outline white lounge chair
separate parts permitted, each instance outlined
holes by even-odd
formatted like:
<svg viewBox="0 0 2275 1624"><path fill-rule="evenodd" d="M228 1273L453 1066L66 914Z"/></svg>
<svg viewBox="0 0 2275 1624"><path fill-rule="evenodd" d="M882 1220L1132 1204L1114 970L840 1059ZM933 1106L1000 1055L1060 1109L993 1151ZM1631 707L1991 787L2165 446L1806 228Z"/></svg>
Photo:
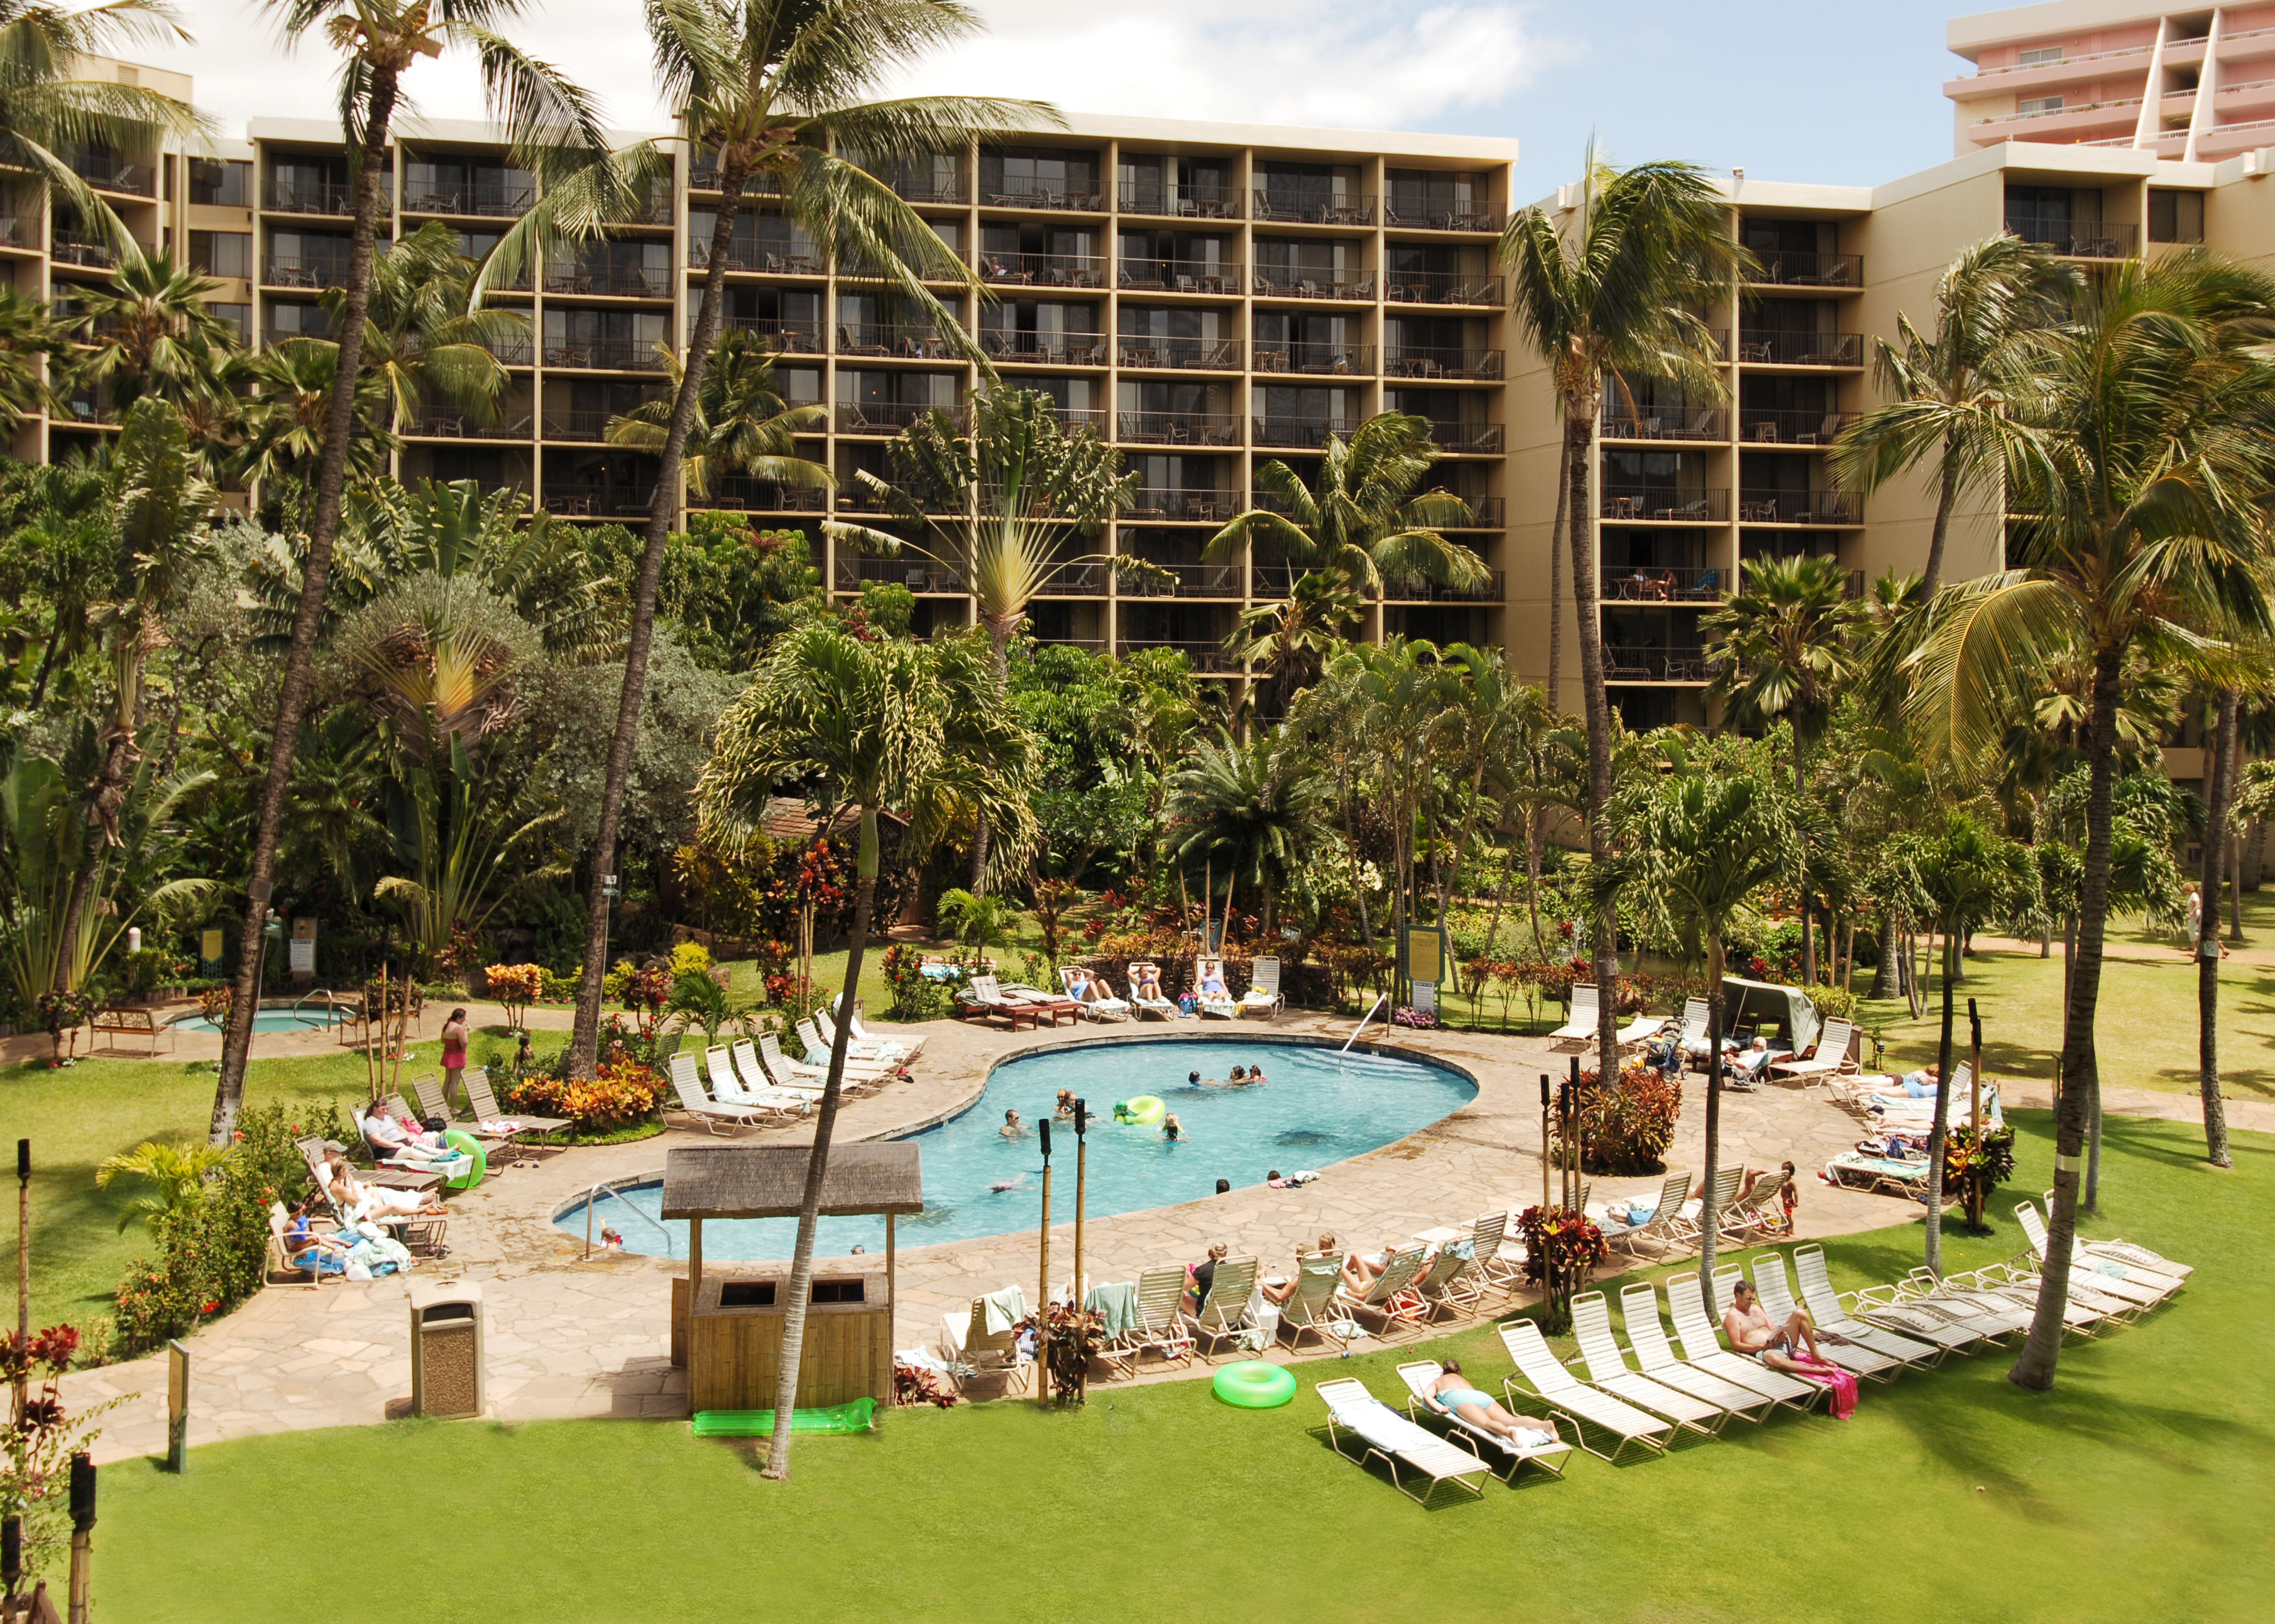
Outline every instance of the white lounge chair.
<svg viewBox="0 0 2275 1624"><path fill-rule="evenodd" d="M2184 1280L2193 1273L2195 1265L2166 1258L2149 1249L2124 1240L2090 1240L2080 1235L2079 1243L2090 1251L2104 1254L2157 1273ZM2054 1192L2049 1190L2043 1193L2045 1210L2051 1211L2054 1204Z"/></svg>
<svg viewBox="0 0 2275 1624"><path fill-rule="evenodd" d="M1679 1041L1682 1055L1704 1061L1709 1052L1710 1008L1708 1001L1702 998L1690 998L1686 1000L1682 1017Z"/></svg>
<svg viewBox="0 0 2275 1624"><path fill-rule="evenodd" d="M1708 1317L1696 1272L1684 1272L1669 1277L1662 1283L1676 1338L1687 1364L1764 1395L1776 1403L1805 1412L1825 1396L1827 1389L1762 1365L1758 1361L1727 1350L1721 1342L1718 1326Z"/></svg>
<svg viewBox="0 0 2275 1624"><path fill-rule="evenodd" d="M782 1048L779 1038L772 1033L762 1033L757 1042L767 1073L777 1080L778 1085L790 1081L819 1091L825 1089L828 1072L828 1063L818 1064L791 1060ZM849 1060L841 1080L841 1094L849 1094L875 1084L878 1075Z"/></svg>
<svg viewBox="0 0 2275 1624"><path fill-rule="evenodd" d="M822 1037L813 1017L808 1017L796 1022L794 1029L803 1047L803 1063L825 1076L831 1061L832 1044ZM897 1062L856 1057L849 1054L845 1062L845 1076L850 1080L858 1076L865 1082L881 1081L897 1075L901 1068Z"/></svg>
<svg viewBox="0 0 2275 1624"><path fill-rule="evenodd" d="M901 1068L907 1064L907 1057L897 1046L865 1042L853 1039L849 1031L847 1050L849 1062L857 1061L874 1067ZM827 1010L817 1007L806 1024L810 1023L819 1037L820 1053L826 1055L834 1046L838 1029Z"/></svg>
<svg viewBox="0 0 2275 1624"><path fill-rule="evenodd" d="M748 1096L734 1071L729 1051L726 1046L712 1046L705 1051L705 1064L708 1074L710 1096L717 1104L744 1107L778 1117L790 1114L787 1107L775 1101Z"/></svg>
<svg viewBox="0 0 2275 1624"><path fill-rule="evenodd" d="M808 1111L821 1099L822 1089L805 1085L785 1086L776 1084L767 1073L753 1040L746 1039L737 1040L730 1048L731 1061L743 1091L734 1102L749 1104L778 1103L798 1114Z"/></svg>
<svg viewBox="0 0 2275 1624"><path fill-rule="evenodd" d="M1612 1330L1607 1300L1601 1290L1577 1295L1572 1299L1573 1329L1591 1386L1690 1430L1709 1435L1719 1434L1732 1413L1723 1406L1704 1401L1629 1369Z"/></svg>
<svg viewBox="0 0 2275 1624"><path fill-rule="evenodd" d="M1425 1413L1460 1431L1471 1451L1489 1461L1498 1457L1504 1462L1507 1470L1494 1474L1512 1484L1518 1470L1531 1463L1561 1478L1566 1457L1572 1449L1555 1431L1554 1417L1549 1417L1551 1443L1523 1446L1507 1436L1466 1418L1438 1400L1432 1389L1445 1371L1437 1361L1417 1361L1397 1366L1397 1372L1409 1390L1408 1415L1417 1421Z"/></svg>
<svg viewBox="0 0 2275 1624"><path fill-rule="evenodd" d="M1075 966L1064 966L1060 971L1062 987L1067 997L1076 1002L1085 1017L1099 1023L1119 1022L1130 1020L1135 1011L1129 1001L1114 996L1107 990L1105 980ZM1081 985L1089 990L1089 997L1077 993L1076 978L1078 974L1084 978Z"/></svg>
<svg viewBox="0 0 2275 1624"><path fill-rule="evenodd" d="M911 1064L919 1057L927 1039L924 1035L897 1031L888 1037L874 1033L865 1026L859 999L852 1000L849 1008L846 994L841 993L834 1007L836 1015L849 1022L852 1037L858 1041L884 1049L897 1049L904 1062Z"/></svg>
<svg viewBox="0 0 2275 1624"><path fill-rule="evenodd" d="M2147 1308L2160 1303L2185 1284L2180 1277L2158 1273L2111 1258L2096 1257L2073 1239L2070 1270L2074 1276L2082 1272L2090 1288ZM2042 1266L2049 1257L2050 1235L2041 1214L2034 1205L2025 1200L2013 1209L2024 1232L2032 1259Z"/></svg>
<svg viewBox="0 0 2275 1624"><path fill-rule="evenodd" d="M1220 1259L1213 1273L1208 1295L1195 1311L1185 1316L1198 1341L1207 1343L1206 1352L1213 1356L1218 1345L1228 1340L1237 1343L1242 1333L1249 1329L1248 1311L1258 1273L1258 1259L1252 1256Z"/></svg>
<svg viewBox="0 0 2275 1624"><path fill-rule="evenodd" d="M1251 984L1239 1002L1241 1014L1268 1020L1275 1019L1284 1008L1284 999L1281 988L1281 961L1276 956L1258 956L1251 961Z"/></svg>
<svg viewBox="0 0 2275 1624"><path fill-rule="evenodd" d="M1667 1023L1667 1017L1645 1013L1638 1016L1618 1031L1615 1040L1622 1053L1640 1047L1661 1032Z"/></svg>
<svg viewBox="0 0 2275 1624"><path fill-rule="evenodd" d="M698 1073L694 1056L683 1051L671 1056L668 1070L680 1105L676 1108L715 1134L758 1125L765 1122L769 1114L749 1107L721 1104L705 1096Z"/></svg>
<svg viewBox="0 0 2275 1624"><path fill-rule="evenodd" d="M1398 1491L1424 1506L1441 1483L1454 1482L1482 1498L1483 1484L1468 1480L1491 1475L1489 1464L1470 1449L1459 1447L1379 1401L1354 1378L1319 1384L1316 1391L1329 1409L1329 1439L1338 1454L1344 1454L1341 1436L1348 1431L1366 1446L1357 1463L1379 1457L1387 1465ZM1429 1481L1429 1487L1417 1495L1401 1477L1401 1467Z"/></svg>
<svg viewBox="0 0 2275 1624"><path fill-rule="evenodd" d="M1513 1290L1512 1276L1516 1273L1500 1254L1506 1243L1508 1214L1503 1208L1480 1214L1473 1222L1469 1254L1460 1270L1441 1288L1440 1299L1460 1312L1472 1312L1480 1307L1486 1289Z"/></svg>
<svg viewBox="0 0 2275 1624"><path fill-rule="evenodd" d="M1883 1306L1923 1310L1955 1326L1977 1329L1988 1341L2023 1334L2029 1329L2032 1316L2029 1309L2006 1295L1955 1280L1946 1281L1922 1265L1914 1267L1903 1280L1868 1288L1858 1294L1861 1313L1877 1313Z"/></svg>
<svg viewBox="0 0 2275 1624"><path fill-rule="evenodd" d="M1565 1369L1546 1342L1537 1321L1518 1318L1498 1326L1502 1342L1532 1396L1551 1406L1551 1417L1570 1422L1582 1447L1614 1464L1632 1444L1663 1454L1676 1424L1646 1413L1622 1400L1584 1384ZM1588 1440L1590 1427L1617 1440L1608 1454ZM1513 1410L1520 1406L1519 1392L1514 1378L1504 1379L1505 1399Z"/></svg>
<svg viewBox="0 0 2275 1624"><path fill-rule="evenodd" d="M1234 1019L1239 1012L1239 1005L1230 995L1221 957L1202 957L1197 959L1193 990L1201 1016L1206 1018ZM1203 993L1202 987L1213 977L1226 989L1220 996Z"/></svg>
<svg viewBox="0 0 2275 1624"><path fill-rule="evenodd" d="M1644 1283L1624 1288L1621 1295L1622 1313L1629 1346L1640 1371L1656 1381L1758 1425L1777 1402L1769 1396L1679 1360L1669 1345L1659 1317L1653 1287Z"/></svg>
<svg viewBox="0 0 2275 1624"><path fill-rule="evenodd" d="M1771 1061L1770 1069L1773 1075L1809 1081L1840 1075L1856 1069L1847 1052L1856 1034L1853 1022L1834 1017L1825 1023L1810 1059L1790 1058Z"/></svg>
<svg viewBox="0 0 2275 1624"><path fill-rule="evenodd" d="M1781 1253L1757 1254L1749 1271L1732 1264L1717 1269L1714 1279L1717 1311L1726 1312L1733 1302L1735 1284L1741 1278L1750 1278L1759 1303L1774 1326L1783 1326L1799 1309L1790 1289ZM1861 1379L1888 1382L1909 1363L1907 1358L1854 1341L1844 1341L1840 1335L1822 1326L1818 1327L1819 1353L1827 1361ZM1940 1350L1921 1344L1925 1352L1939 1356Z"/></svg>
<svg viewBox="0 0 2275 1624"><path fill-rule="evenodd" d="M1138 1285L1138 1318L1131 1329L1136 1353L1152 1349L1177 1363L1189 1363L1196 1353L1196 1344L1183 1315L1181 1308L1186 1277L1183 1265L1169 1265L1141 1272Z"/></svg>
<svg viewBox="0 0 2275 1624"><path fill-rule="evenodd" d="M1325 1342L1342 1347L1347 1340L1338 1327L1346 1323L1334 1303L1340 1281L1340 1260L1334 1254L1327 1253L1299 1258L1296 1291L1279 1309L1278 1333L1285 1336L1291 1349L1300 1348L1302 1336L1308 1332Z"/></svg>
<svg viewBox="0 0 2275 1624"><path fill-rule="evenodd" d="M1392 1326L1401 1319L1395 1299L1401 1293L1410 1289L1424 1258L1424 1247L1416 1245L1392 1254L1364 1295L1355 1296L1347 1286L1339 1286L1336 1301L1355 1317L1363 1312L1378 1316L1381 1322L1377 1334L1387 1338Z"/></svg>
<svg viewBox="0 0 2275 1624"><path fill-rule="evenodd" d="M1010 1390L1024 1391L1029 1382L1032 1361L1022 1351L1017 1330L989 1331L987 1297L973 1297L967 1311L944 1314L942 1351L949 1365L951 1379L960 1390L964 1381L975 1375L1001 1374Z"/></svg>
<svg viewBox="0 0 2275 1624"><path fill-rule="evenodd" d="M1592 985L1576 985L1572 990L1566 1023L1549 1034L1550 1040L1559 1045L1568 1043L1584 1044L1596 1041L1599 1036L1599 1013L1598 988Z"/></svg>
<svg viewBox="0 0 2275 1624"><path fill-rule="evenodd" d="M1796 1250L1795 1272L1803 1305L1821 1338L1827 1336L1860 1345L1916 1368L1931 1368L1941 1362L1952 1349L1942 1339L1916 1337L1858 1319L1847 1311L1831 1283L1822 1248L1814 1244ZM1772 1267L1780 1292L1785 1288L1784 1262L1776 1253L1760 1254L1756 1260L1757 1275ZM1809 1253L1805 1263L1800 1254Z"/></svg>
<svg viewBox="0 0 2275 1624"><path fill-rule="evenodd" d="M1993 1333L1976 1324L1964 1324L1916 1306L1869 1307L1858 1294L1840 1294L1833 1287L1822 1246L1812 1243L1796 1248L1794 1256L1795 1280L1803 1303L1818 1326L1843 1329L1849 1321L1861 1321L1863 1327L1890 1333L1915 1341L1931 1343L1948 1352L1969 1350Z"/></svg>
<svg viewBox="0 0 2275 1624"><path fill-rule="evenodd" d="M1688 1171L1672 1172L1666 1176L1655 1206L1644 1222L1606 1234L1609 1241L1625 1247L1633 1255L1638 1255L1637 1249L1646 1243L1661 1251L1683 1243L1682 1225L1686 1222L1686 1212L1695 1212L1697 1204L1690 1203L1689 1193L1693 1176Z"/></svg>

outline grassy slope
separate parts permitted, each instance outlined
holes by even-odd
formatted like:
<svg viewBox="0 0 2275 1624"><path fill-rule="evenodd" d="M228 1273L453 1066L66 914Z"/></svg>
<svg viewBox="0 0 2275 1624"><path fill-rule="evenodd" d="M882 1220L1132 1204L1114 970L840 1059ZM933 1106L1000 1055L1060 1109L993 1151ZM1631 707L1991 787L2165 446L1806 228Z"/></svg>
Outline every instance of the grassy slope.
<svg viewBox="0 0 2275 1624"><path fill-rule="evenodd" d="M584 1611L634 1620L723 1615L759 1597L792 1618L1054 1619L1143 1595L1148 1613L1238 1604L1256 1618L1701 1619L1929 1616L1954 1620L2266 1616L2258 1550L2275 1463L2266 1422L2275 1386L2255 1330L2275 1308L2275 1262L2245 1238L2266 1233L2275 1140L2243 1135L2234 1175L2204 1169L2183 1126L2112 1120L2110 1233L2121 1232L2201 1265L2181 1301L2144 1323L2067 1349L2056 1392L2028 1395L2006 1382L1997 1350L1868 1389L1854 1422L1786 1418L1615 1472L1591 1457L1574 1462L1569 1478L1423 1511L1325 1447L1313 1380L1357 1374L1387 1396L1402 1353L1302 1367L1305 1388L1289 1409L1258 1414L1225 1409L1198 1382L1100 1393L1083 1413L1041 1415L1029 1403L893 1416L881 1437L802 1441L791 1486L761 1484L744 1447L692 1441L678 1424L396 1425L208 1446L178 1481L140 1463L106 1470L98 1600L114 1618L290 1617L306 1605L305 1566L276 1560L279 1535L347 1480L403 1484L421 1529L449 1531L444 1545L357 1597L359 1620L551 1620L571 1596ZM1853 1237L1830 1249L1844 1282L1889 1277L1917 1258L1916 1226ZM2041 1187L2051 1159L2044 1117L2022 1113L2022 1192ZM529 1552L508 1583L471 1580L450 1552ZM1487 1333L1448 1341L1496 1383L1508 1363ZM1966 1263L2005 1255L2012 1235L1953 1243Z"/></svg>

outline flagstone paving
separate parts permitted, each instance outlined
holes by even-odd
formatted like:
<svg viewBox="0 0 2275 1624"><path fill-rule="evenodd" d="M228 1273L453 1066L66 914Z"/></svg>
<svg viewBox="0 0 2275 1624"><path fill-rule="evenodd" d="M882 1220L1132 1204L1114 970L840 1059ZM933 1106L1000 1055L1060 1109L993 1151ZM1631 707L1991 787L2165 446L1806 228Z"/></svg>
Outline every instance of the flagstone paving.
<svg viewBox="0 0 2275 1624"><path fill-rule="evenodd" d="M412 1281L467 1280L483 1288L490 1413L504 1422L571 1416L663 1417L684 1415L684 1378L667 1362L669 1280L684 1264L625 1254L584 1255L582 1241L554 1227L551 1216L600 1181L658 1172L672 1145L721 1142L679 1130L631 1144L579 1149L509 1169L451 1204L449 1258L422 1262L411 1277L306 1288L274 1287L193 1336L192 1443L280 1431L374 1423L407 1410L410 1389L408 1290ZM1368 1247L1496 1207L1530 1205L1541 1196L1539 1074L1563 1075L1567 1062L1538 1040L1445 1031L1385 1036L1388 1046L1432 1054L1465 1069L1480 1085L1470 1105L1408 1138L1324 1169L1320 1180L1297 1190L1237 1189L1228 1195L1088 1221L1085 1271L1092 1280L1131 1279L1145 1265L1199 1259L1217 1239L1281 1267L1323 1230ZM1722 1156L1760 1168L1790 1158L1804 1173L1799 1236L1840 1235L1903 1220L1905 1205L1809 1181L1808 1173L1858 1138L1857 1122L1817 1091L1775 1087L1724 1098ZM1076 1036L1070 1030L1017 1035L937 1022L914 1080L849 1103L840 1117L840 1142L903 1133L965 1108L1001 1056ZM1027 1232L901 1250L895 1345L937 1345L943 1315L1002 1285L1039 1286L1036 1236ZM164 1447L165 1362L151 1357L71 1376L64 1384L69 1404L124 1400L105 1419L99 1461L158 1453ZM1703 1079L1691 1077L1670 1167L1698 1167L1703 1128ZM2110 1109L2186 1117L2188 1097L2111 1088ZM1292 1014L1274 1029L1242 1023L1242 1033L1349 1032L1350 1022ZM1657 1191L1653 1177L1594 1180L1595 1199ZM2234 1126L2275 1128L2275 1107L2232 1102ZM1070 1270L1071 1222L1053 1227L1054 1277ZM753 1135L744 1142L810 1143L810 1128L794 1127ZM1144 1027L1143 1035L1226 1036L1227 1027ZM2011 1104L2043 1103L2043 1089L2008 1084ZM1139 1379L1206 1374L1201 1366Z"/></svg>

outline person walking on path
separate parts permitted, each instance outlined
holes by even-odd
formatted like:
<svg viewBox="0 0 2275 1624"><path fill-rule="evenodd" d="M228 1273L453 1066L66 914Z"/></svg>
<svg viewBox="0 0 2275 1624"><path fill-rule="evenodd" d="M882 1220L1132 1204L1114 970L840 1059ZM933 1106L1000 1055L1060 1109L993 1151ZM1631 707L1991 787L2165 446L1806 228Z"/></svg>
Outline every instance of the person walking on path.
<svg viewBox="0 0 2275 1624"><path fill-rule="evenodd" d="M455 1111L467 1105L463 1083L470 1031L466 1008L453 1008L441 1032L444 1100Z"/></svg>

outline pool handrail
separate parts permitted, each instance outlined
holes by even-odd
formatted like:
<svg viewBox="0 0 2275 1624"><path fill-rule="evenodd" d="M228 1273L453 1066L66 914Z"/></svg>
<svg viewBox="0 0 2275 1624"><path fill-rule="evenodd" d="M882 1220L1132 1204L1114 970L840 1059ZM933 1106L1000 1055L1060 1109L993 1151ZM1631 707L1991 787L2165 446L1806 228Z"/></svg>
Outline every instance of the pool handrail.
<svg viewBox="0 0 2275 1624"><path fill-rule="evenodd" d="M592 1226L597 1195L602 1193L610 1195L629 1210L657 1227L666 1241L666 1256L669 1256L672 1238L668 1228L661 1220L647 1214L621 1193L608 1179L596 1180L588 1190L586 1203L586 1242L584 1257L588 1260L592 1253Z"/></svg>
<svg viewBox="0 0 2275 1624"><path fill-rule="evenodd" d="M1347 1053L1375 1014L1388 999L1389 993L1386 992L1379 995L1363 1017L1358 1025L1338 1053Z"/></svg>
<svg viewBox="0 0 2275 1624"><path fill-rule="evenodd" d="M329 1031L335 1025L338 1012L336 996L330 988L312 990L295 1001L287 1012L298 1019L303 1007L314 1000L322 999L325 1016L323 1030Z"/></svg>

